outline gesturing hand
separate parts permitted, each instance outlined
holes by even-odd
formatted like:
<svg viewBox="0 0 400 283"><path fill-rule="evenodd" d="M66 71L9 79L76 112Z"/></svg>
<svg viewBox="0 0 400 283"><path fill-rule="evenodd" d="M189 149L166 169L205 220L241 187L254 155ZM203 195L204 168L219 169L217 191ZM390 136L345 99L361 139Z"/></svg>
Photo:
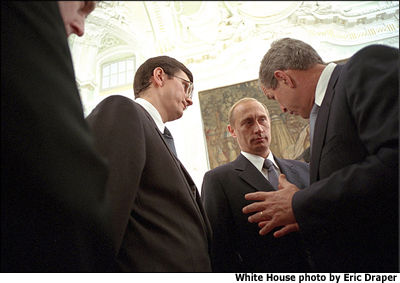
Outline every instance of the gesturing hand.
<svg viewBox="0 0 400 283"><path fill-rule="evenodd" d="M261 229L259 230L260 235L264 235L268 233L276 227L285 226L274 233L274 237L280 237L300 229L295 219L292 208L292 198L295 192L299 190L295 185L289 182L284 174L279 175L279 182L278 191L272 192L260 192L250 193L245 195L245 200L254 200L255 202L244 207L242 211L246 214L256 212L247 218L250 223L257 223Z"/></svg>

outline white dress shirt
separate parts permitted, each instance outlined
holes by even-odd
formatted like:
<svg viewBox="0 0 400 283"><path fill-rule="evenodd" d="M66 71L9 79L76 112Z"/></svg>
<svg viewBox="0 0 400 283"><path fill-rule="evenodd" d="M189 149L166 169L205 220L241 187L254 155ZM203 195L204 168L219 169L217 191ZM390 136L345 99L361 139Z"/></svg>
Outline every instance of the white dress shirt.
<svg viewBox="0 0 400 283"><path fill-rule="evenodd" d="M138 98L134 100L136 101L135 102L141 105L150 115L153 119L161 133L164 133L165 124L163 122L160 114L156 108L149 102L146 100L142 98Z"/></svg>
<svg viewBox="0 0 400 283"><path fill-rule="evenodd" d="M266 179L268 179L268 170L265 168L263 168L264 160L264 158L260 156L241 151L241 154L247 158L257 169L259 171L263 174ZM278 175L280 174L280 170L275 161L272 153L270 150L270 152L266 159L267 159L271 160L274 165L276 170L277 170Z"/></svg>
<svg viewBox="0 0 400 283"><path fill-rule="evenodd" d="M329 81L334 70L337 64L333 63L329 63L324 69L322 72L317 84L315 95L315 104L316 104L320 107L324 98L327 88Z"/></svg>

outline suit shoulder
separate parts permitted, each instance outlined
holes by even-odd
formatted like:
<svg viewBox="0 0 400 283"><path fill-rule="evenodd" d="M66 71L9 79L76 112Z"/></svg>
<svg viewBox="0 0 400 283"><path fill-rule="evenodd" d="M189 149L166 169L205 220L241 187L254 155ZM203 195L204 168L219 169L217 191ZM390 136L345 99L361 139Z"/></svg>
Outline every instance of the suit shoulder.
<svg viewBox="0 0 400 283"><path fill-rule="evenodd" d="M131 99L127 97L120 95L111 95L100 102L92 111L88 116L86 120L90 120L94 117L101 115L106 115L105 113L109 113L108 115L114 115L117 117L122 116L122 117L130 113L130 115L138 115L133 113L137 112L142 113L140 105L136 103Z"/></svg>
<svg viewBox="0 0 400 283"><path fill-rule="evenodd" d="M397 64L399 53L399 49L388 46L375 44L363 48L357 52L351 57L346 65L350 68L350 66L358 72L360 67L368 66L367 62L373 61L372 65L373 64L385 64L385 62L390 63ZM368 60L365 59L368 58Z"/></svg>
<svg viewBox="0 0 400 283"><path fill-rule="evenodd" d="M205 178L208 177L215 177L220 176L228 172L233 170L232 162L231 162L224 164L217 167L206 172L205 174Z"/></svg>
<svg viewBox="0 0 400 283"><path fill-rule="evenodd" d="M123 105L128 104L133 105L137 104L131 99L127 97L120 95L111 95L102 100L98 105L111 104L117 105L121 104Z"/></svg>
<svg viewBox="0 0 400 283"><path fill-rule="evenodd" d="M398 57L399 53L399 49L390 46L374 44L375 45L370 45L365 47L361 49L353 55L353 57L376 56L389 56Z"/></svg>

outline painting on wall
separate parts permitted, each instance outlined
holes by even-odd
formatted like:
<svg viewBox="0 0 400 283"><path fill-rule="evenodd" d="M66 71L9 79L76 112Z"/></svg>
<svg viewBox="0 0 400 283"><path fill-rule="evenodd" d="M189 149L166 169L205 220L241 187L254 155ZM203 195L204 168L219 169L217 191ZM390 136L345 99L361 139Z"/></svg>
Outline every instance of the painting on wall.
<svg viewBox="0 0 400 283"><path fill-rule="evenodd" d="M295 159L308 161L309 135L309 122L301 117L282 112L277 101L267 99L259 88L258 80L254 80L218 88L199 92L200 107L206 141L209 164L211 169L236 159L240 152L240 149L235 139L231 137L227 129L228 121L228 113L231 106L240 99L246 97L251 97L255 98L266 105L269 111L271 118L271 130L272 138L270 147L275 156L282 158Z"/></svg>

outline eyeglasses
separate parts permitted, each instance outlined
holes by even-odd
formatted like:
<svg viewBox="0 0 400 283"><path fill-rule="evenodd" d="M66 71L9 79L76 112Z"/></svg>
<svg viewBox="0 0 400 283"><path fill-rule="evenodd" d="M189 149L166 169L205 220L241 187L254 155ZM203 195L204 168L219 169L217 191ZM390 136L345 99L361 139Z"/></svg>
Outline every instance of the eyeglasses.
<svg viewBox="0 0 400 283"><path fill-rule="evenodd" d="M185 93L187 98L192 99L194 86L193 87L193 82L187 80L177 76L173 75L173 77L175 77L183 81L184 83L184 87Z"/></svg>

